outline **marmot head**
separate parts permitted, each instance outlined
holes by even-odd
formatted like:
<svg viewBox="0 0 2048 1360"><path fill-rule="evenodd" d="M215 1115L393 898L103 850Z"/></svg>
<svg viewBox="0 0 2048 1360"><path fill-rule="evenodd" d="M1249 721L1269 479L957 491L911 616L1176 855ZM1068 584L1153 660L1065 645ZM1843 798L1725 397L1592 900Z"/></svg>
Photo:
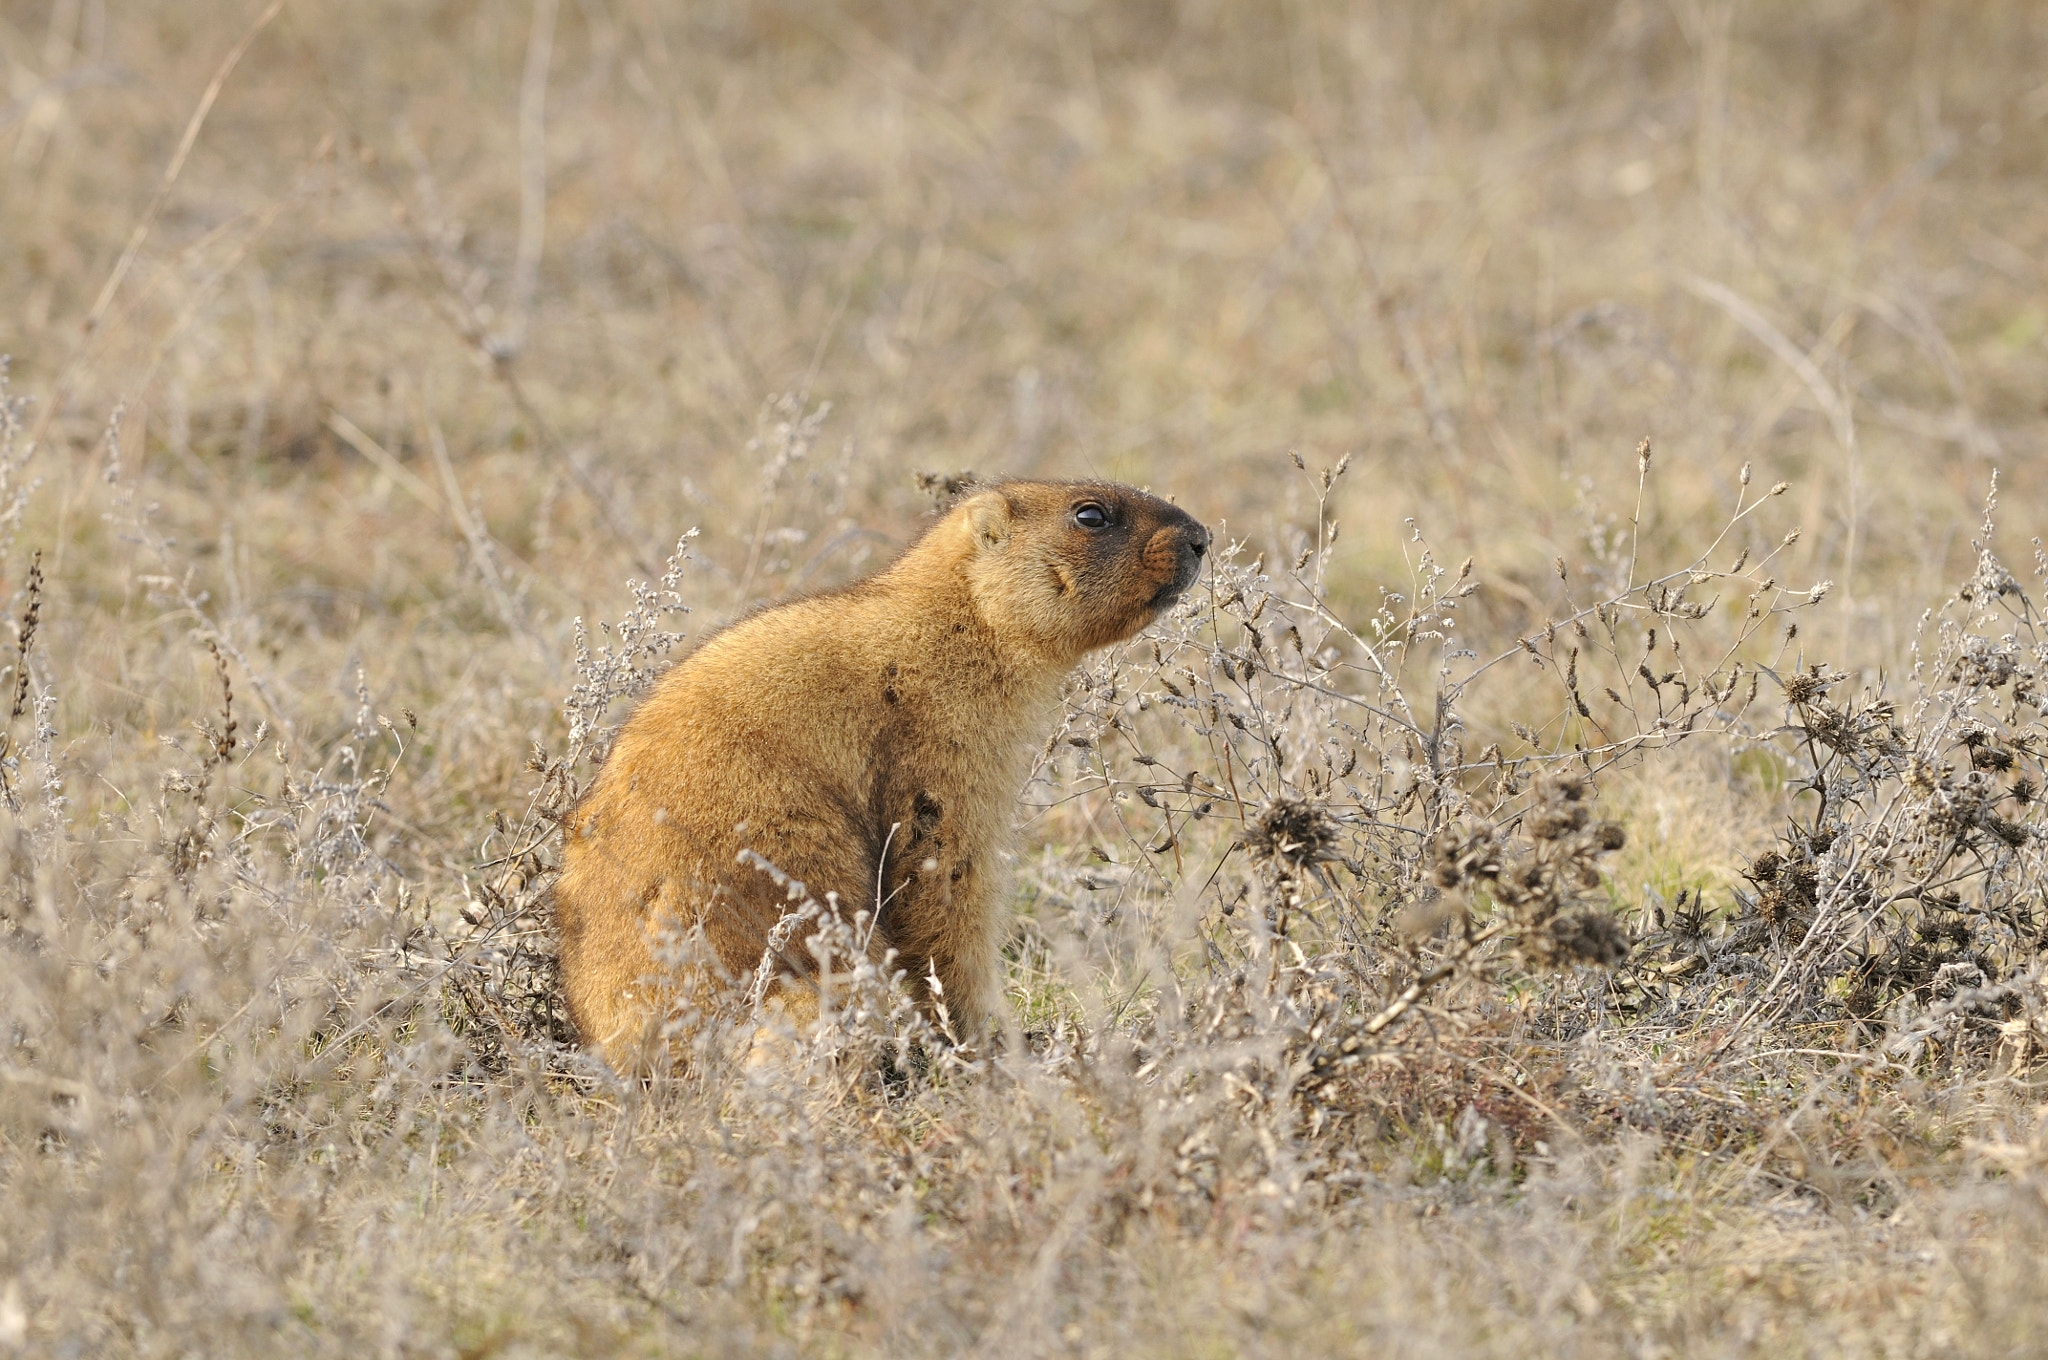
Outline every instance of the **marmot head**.
<svg viewBox="0 0 2048 1360"><path fill-rule="evenodd" d="M969 552L964 567L982 617L1010 644L1029 648L1057 666L1070 666L1087 652L1132 636L1170 608L1197 576L1210 539L1209 531L1178 507L1133 488L1109 482L1012 482L989 484L955 507L943 523L958 528Z"/></svg>

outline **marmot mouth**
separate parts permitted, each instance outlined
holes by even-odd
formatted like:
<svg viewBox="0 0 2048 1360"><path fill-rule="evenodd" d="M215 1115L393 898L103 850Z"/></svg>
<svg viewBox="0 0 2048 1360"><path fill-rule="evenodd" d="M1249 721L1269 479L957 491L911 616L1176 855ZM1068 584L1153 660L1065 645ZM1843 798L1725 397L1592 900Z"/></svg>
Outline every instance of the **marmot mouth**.
<svg viewBox="0 0 2048 1360"><path fill-rule="evenodd" d="M1151 607L1155 612L1162 612L1173 606L1200 577L1201 557L1183 558L1180 571L1172 578L1161 585L1152 598Z"/></svg>
<svg viewBox="0 0 2048 1360"><path fill-rule="evenodd" d="M1152 598L1149 607L1155 614L1163 612L1173 606L1185 592L1192 580L1172 581L1162 585Z"/></svg>

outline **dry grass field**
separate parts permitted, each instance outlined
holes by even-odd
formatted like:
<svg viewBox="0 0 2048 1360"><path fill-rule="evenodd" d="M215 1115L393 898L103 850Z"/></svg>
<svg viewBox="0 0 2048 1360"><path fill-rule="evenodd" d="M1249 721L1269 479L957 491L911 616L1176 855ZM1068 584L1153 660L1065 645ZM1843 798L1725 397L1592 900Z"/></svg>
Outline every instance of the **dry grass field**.
<svg viewBox="0 0 2048 1360"><path fill-rule="evenodd" d="M0 1356L2037 1355L2048 1328L2048 720L2048 225L2048 10L2022 0L1511 0L1038 0L333 2L0 0L0 611L0 1206ZM1080 673L1021 805L1006 1039L978 1057L937 1043L876 969L855 970L810 1047L749 1066L747 1015L720 1016L686 1071L623 1083L565 1041L546 914L554 825L639 687L702 633L750 606L873 571L932 510L919 473L1127 479L1176 498L1218 533L1212 573L1170 619Z"/></svg>

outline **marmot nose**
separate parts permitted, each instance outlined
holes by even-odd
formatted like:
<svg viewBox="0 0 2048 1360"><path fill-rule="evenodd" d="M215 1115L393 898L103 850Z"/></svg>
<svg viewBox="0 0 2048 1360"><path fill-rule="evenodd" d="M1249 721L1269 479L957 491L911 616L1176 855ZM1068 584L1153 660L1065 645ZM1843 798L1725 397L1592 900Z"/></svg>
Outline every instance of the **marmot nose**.
<svg viewBox="0 0 2048 1360"><path fill-rule="evenodd" d="M1210 540L1209 532L1198 523L1191 521L1162 530L1157 541L1161 541L1170 548L1175 564L1175 569L1183 585L1190 583L1198 572Z"/></svg>

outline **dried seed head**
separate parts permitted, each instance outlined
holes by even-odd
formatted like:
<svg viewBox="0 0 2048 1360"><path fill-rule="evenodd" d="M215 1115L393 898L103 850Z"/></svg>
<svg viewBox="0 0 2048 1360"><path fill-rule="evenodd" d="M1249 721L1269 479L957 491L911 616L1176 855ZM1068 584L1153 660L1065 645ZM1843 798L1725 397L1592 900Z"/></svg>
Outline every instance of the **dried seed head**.
<svg viewBox="0 0 2048 1360"><path fill-rule="evenodd" d="M1921 757L1915 756L1910 761L1903 777L1905 784L1916 793L1924 797L1932 796L1940 788L1939 777L1946 772L1941 771Z"/></svg>
<svg viewBox="0 0 2048 1360"><path fill-rule="evenodd" d="M2009 771L2014 763L2014 758L2010 752L1987 745L1979 745L1971 751L1971 763L1974 768L1999 772Z"/></svg>
<svg viewBox="0 0 2048 1360"><path fill-rule="evenodd" d="M23 615L18 625L16 683L10 722L28 712L29 682L28 659L33 649L39 622L43 583L43 576L40 565L41 549L33 554L25 589L26 602Z"/></svg>
<svg viewBox="0 0 2048 1360"><path fill-rule="evenodd" d="M227 664L216 643L209 640L208 647L214 659L222 690L221 728L215 735L215 750L220 760L225 761L230 757L234 749L238 724L234 716L232 687Z"/></svg>
<svg viewBox="0 0 2048 1360"><path fill-rule="evenodd" d="M1862 1020L1871 1020L1881 1015L1887 1003L1885 988L1870 981L1859 981L1849 987L1842 1000L1843 1008L1851 1017Z"/></svg>
<svg viewBox="0 0 2048 1360"><path fill-rule="evenodd" d="M1587 820L1587 810L1582 804L1560 803L1540 807L1530 813L1524 823L1524 828L1531 839L1539 841L1559 840L1583 827Z"/></svg>
<svg viewBox="0 0 2048 1360"><path fill-rule="evenodd" d="M1450 890L1471 879L1494 880L1502 872L1502 850L1495 827L1482 823L1458 822L1444 828L1433 838L1430 846L1431 880L1439 889Z"/></svg>
<svg viewBox="0 0 2048 1360"><path fill-rule="evenodd" d="M1787 701L1796 705L1808 704L1822 695L1833 680L1818 673L1818 667L1812 673L1796 673L1782 681Z"/></svg>
<svg viewBox="0 0 2048 1360"><path fill-rule="evenodd" d="M1611 914L1592 909L1562 913L1550 921L1542 932L1524 948L1533 960L1555 966L1583 964L1611 967L1625 960L1631 949L1625 928Z"/></svg>
<svg viewBox="0 0 2048 1360"><path fill-rule="evenodd" d="M1548 896L1547 866L1538 860L1526 859L1506 867L1495 880L1497 895L1510 906L1527 906L1532 900Z"/></svg>
<svg viewBox="0 0 2048 1360"><path fill-rule="evenodd" d="M1242 840L1254 858L1271 864L1285 876L1315 864L1335 860L1339 828L1322 807L1306 799L1280 798L1266 804L1247 829Z"/></svg>
<svg viewBox="0 0 2048 1360"><path fill-rule="evenodd" d="M2030 840L2032 834L2026 826L1991 814L1987 814L1980 818L1980 826L2012 848L2020 848Z"/></svg>

